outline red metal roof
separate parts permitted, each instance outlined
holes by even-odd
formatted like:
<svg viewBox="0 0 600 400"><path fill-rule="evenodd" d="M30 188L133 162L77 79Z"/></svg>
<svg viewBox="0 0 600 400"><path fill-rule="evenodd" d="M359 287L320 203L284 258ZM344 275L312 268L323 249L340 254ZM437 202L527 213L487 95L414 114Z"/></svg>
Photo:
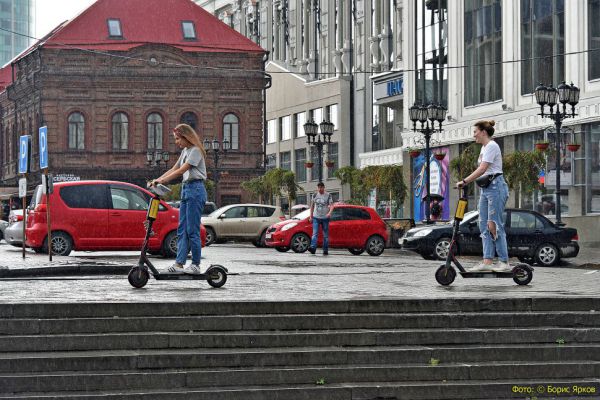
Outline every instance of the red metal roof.
<svg viewBox="0 0 600 400"><path fill-rule="evenodd" d="M8 85L12 83L12 70L10 64L9 64L4 67L5 68L0 68L0 92L2 92Z"/></svg>
<svg viewBox="0 0 600 400"><path fill-rule="evenodd" d="M65 44L87 49L125 51L145 44L154 43L171 45L189 52L266 52L262 48L238 32L228 26L190 0L98 0L72 20L59 29L45 41L44 47L55 48ZM108 19L117 19L121 22L122 39L110 39L108 31ZM197 41L184 40L181 21L194 21Z"/></svg>

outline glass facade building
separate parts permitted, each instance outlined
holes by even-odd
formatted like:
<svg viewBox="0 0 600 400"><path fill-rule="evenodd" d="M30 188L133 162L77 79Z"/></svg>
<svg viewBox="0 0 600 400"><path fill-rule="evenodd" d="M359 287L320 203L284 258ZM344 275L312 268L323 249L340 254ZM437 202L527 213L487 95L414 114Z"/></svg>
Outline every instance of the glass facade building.
<svg viewBox="0 0 600 400"><path fill-rule="evenodd" d="M4 65L28 47L31 43L30 37L33 37L35 32L35 0L0 0L0 66Z"/></svg>

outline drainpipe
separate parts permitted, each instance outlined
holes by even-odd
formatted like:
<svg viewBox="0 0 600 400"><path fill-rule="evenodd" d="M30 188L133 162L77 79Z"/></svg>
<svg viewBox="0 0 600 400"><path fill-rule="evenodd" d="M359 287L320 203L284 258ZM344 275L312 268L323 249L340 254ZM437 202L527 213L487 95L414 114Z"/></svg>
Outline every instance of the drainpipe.
<svg viewBox="0 0 600 400"><path fill-rule="evenodd" d="M263 175L266 170L267 160L266 149L268 137L267 127L266 106L266 90L271 87L272 83L272 76L266 73L266 64L269 58L269 53L270 52L266 51L263 57L263 71L265 79L265 83L263 89L263 151Z"/></svg>

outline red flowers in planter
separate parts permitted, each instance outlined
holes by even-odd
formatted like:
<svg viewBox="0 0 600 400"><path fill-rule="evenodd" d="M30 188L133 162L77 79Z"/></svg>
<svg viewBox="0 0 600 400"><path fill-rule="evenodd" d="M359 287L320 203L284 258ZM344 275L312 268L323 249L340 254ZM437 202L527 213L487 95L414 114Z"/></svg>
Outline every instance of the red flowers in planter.
<svg viewBox="0 0 600 400"><path fill-rule="evenodd" d="M567 147L569 151L574 152L578 151L579 147L580 149L580 144L572 143L571 144L567 144Z"/></svg>
<svg viewBox="0 0 600 400"><path fill-rule="evenodd" d="M305 162L305 167L310 168L312 168L314 165L314 163L312 162Z"/></svg>
<svg viewBox="0 0 600 400"><path fill-rule="evenodd" d="M536 142L535 145L536 149L543 151L547 149L549 147L549 143L547 142Z"/></svg>
<svg viewBox="0 0 600 400"><path fill-rule="evenodd" d="M441 161L442 160L446 157L446 153L440 152L439 153L435 153L434 156L436 159Z"/></svg>
<svg viewBox="0 0 600 400"><path fill-rule="evenodd" d="M334 164L334 162L329 160L327 160L326 162L325 160L325 165L329 168L333 168Z"/></svg>

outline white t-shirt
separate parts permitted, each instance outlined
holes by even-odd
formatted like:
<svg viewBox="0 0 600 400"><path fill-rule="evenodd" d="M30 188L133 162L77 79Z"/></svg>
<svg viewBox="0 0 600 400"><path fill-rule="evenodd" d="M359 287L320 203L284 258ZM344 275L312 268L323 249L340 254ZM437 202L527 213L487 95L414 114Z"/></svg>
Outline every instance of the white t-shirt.
<svg viewBox="0 0 600 400"><path fill-rule="evenodd" d="M188 163L192 167L183 174L183 181L193 180L200 179L205 180L207 176L206 169L205 161L203 155L198 147L193 146L188 148L184 148L176 164L177 169L183 165L183 164Z"/></svg>
<svg viewBox="0 0 600 400"><path fill-rule="evenodd" d="M484 175L488 175L500 173L503 173L502 166L502 158L501 151L499 145L495 141L491 140L486 146L482 146L478 160L479 165L482 162L486 162L490 164Z"/></svg>

